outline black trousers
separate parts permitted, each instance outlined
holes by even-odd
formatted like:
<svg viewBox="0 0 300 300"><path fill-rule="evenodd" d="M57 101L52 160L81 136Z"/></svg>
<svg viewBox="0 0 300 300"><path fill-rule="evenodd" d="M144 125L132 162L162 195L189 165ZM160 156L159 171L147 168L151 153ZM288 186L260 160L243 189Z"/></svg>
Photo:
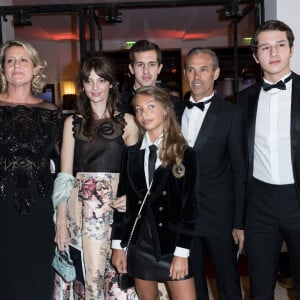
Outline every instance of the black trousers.
<svg viewBox="0 0 300 300"><path fill-rule="evenodd" d="M214 273L215 274L219 300L242 300L240 281L237 259L237 246L234 244L231 232L224 232L222 236L216 237L197 237L193 239L191 250L191 254L192 272L194 276L197 296L197 300L209 300L206 276L206 258L207 254L211 257Z"/></svg>
<svg viewBox="0 0 300 300"><path fill-rule="evenodd" d="M246 245L246 249L248 260L248 266L252 300L270 300L274 299L274 292L276 281L276 274L278 270L278 266L281 247L285 239L288 248L291 272L297 297L297 300L300 300L300 208L295 187L294 185L272 185L253 179L247 210L245 233Z"/></svg>

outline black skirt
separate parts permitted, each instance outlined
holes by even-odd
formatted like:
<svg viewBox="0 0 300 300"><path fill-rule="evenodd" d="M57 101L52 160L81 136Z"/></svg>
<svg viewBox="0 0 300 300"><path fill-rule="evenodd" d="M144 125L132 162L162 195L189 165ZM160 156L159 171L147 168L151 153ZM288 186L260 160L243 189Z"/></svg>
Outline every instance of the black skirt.
<svg viewBox="0 0 300 300"><path fill-rule="evenodd" d="M158 260L155 255L155 251L151 234L149 222L150 221L146 220L145 229L142 236L135 245L129 245L127 256L127 270L129 275L135 278L146 280L157 281L163 282L172 280L169 275L171 263L173 258L173 253ZM191 269L189 260L189 274L182 280L187 279L192 277Z"/></svg>

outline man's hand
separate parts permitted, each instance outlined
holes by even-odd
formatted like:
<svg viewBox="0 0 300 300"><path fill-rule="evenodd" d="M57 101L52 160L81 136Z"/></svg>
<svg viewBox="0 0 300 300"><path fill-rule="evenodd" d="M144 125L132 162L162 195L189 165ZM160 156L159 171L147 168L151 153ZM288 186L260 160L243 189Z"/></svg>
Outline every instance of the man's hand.
<svg viewBox="0 0 300 300"><path fill-rule="evenodd" d="M241 254L242 252L244 247L244 243L245 239L244 230L239 229L235 229L235 227L232 232L232 234L235 244L238 245L238 250L239 248L238 253Z"/></svg>

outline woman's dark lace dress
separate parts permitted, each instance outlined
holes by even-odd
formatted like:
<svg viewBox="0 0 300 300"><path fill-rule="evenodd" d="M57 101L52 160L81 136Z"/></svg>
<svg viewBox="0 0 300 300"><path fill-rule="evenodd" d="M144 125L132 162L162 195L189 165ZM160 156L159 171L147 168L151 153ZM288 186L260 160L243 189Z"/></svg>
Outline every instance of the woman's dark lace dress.
<svg viewBox="0 0 300 300"><path fill-rule="evenodd" d="M120 168L122 153L126 146L122 137L124 132L125 122L123 114L120 114L116 117L118 122L113 121L111 118L101 119L97 122L97 129L99 133L95 141L91 141L91 137L88 136L85 130L85 120L84 120L78 116L74 115L73 126L73 132L75 140L74 167L74 173L79 172L107 172L118 173L120 172Z"/></svg>
<svg viewBox="0 0 300 300"><path fill-rule="evenodd" d="M51 197L53 185L53 178L50 172L50 160L54 152L55 147L61 133L61 115L54 105L41 103L37 106L4 106L0 104L0 225L2 236L0 251L0 299L10 300L42 300L50 299L52 291L52 282L53 271L51 265L54 248L54 234L53 209Z"/></svg>

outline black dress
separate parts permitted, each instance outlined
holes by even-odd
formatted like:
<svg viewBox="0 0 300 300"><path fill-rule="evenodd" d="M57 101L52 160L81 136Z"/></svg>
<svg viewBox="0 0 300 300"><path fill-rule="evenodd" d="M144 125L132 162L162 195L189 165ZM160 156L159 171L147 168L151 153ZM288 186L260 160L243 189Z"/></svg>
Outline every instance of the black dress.
<svg viewBox="0 0 300 300"><path fill-rule="evenodd" d="M51 265L54 251L54 233L53 208L51 196L53 185L53 178L50 172L50 159L61 132L61 115L56 106L48 103L41 103L37 105L26 105L9 106L0 103L0 220L1 236L0 259L0 298L7 300L44 300L51 299L53 287L53 269Z"/></svg>

